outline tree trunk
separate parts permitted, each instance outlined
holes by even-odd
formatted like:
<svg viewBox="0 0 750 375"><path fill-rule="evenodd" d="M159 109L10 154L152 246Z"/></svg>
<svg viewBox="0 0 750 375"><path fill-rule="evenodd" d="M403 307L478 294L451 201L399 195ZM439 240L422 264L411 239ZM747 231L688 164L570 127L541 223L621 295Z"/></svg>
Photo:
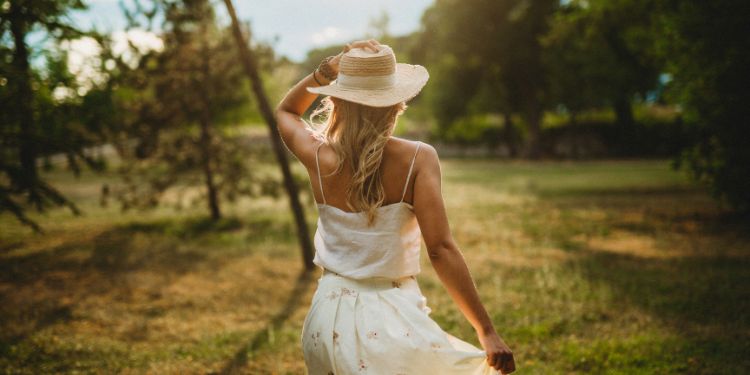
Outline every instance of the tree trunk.
<svg viewBox="0 0 750 375"><path fill-rule="evenodd" d="M528 139L526 145L526 157L530 159L538 159L541 154L540 144L542 112L537 103L529 103L523 119L526 121L528 128Z"/></svg>
<svg viewBox="0 0 750 375"><path fill-rule="evenodd" d="M503 113L504 124L503 125L503 135L506 141L509 151L509 156L514 157L518 156L517 134L516 134L512 118L512 114L509 110Z"/></svg>
<svg viewBox="0 0 750 375"><path fill-rule="evenodd" d="M18 166L14 163L4 166L5 177L9 178L12 189L0 192L0 206L13 213L20 222L29 226L37 233L42 233L42 228L24 214L25 208L12 199L12 195L25 195L27 202L41 212L50 204L67 206L76 216L82 214L78 207L52 186L41 179L39 175L36 160L39 153L38 149L39 136L34 111L34 95L32 87L32 72L29 60L29 50L24 38L31 29L34 22L44 22L34 15L30 14L25 3L18 1L10 1L6 18L14 44L8 77L8 85L12 93L9 100L14 108L9 126L18 126L17 135L14 128L8 132L13 144L17 144Z"/></svg>
<svg viewBox="0 0 750 375"><path fill-rule="evenodd" d="M634 118L630 99L625 95L619 95L615 100L613 105L616 116L616 126L617 140L618 138L616 153L620 156L630 156L634 154L634 150L637 153L634 142L635 135Z"/></svg>
<svg viewBox="0 0 750 375"><path fill-rule="evenodd" d="M616 122L620 127L627 128L631 127L634 123L634 119L631 102L629 98L625 95L619 95L615 100L613 105L616 116Z"/></svg>
<svg viewBox="0 0 750 375"><path fill-rule="evenodd" d="M11 85L16 91L14 103L19 128L19 157L21 168L20 188L28 192L28 201L41 210L43 205L42 197L35 188L38 184L38 175L36 163L36 156L37 152L35 144L36 134L32 105L33 99L28 51L25 41L26 31L26 25L21 7L18 2L12 1L10 12L10 27L15 45L12 63L14 74L10 74L11 81L16 81Z"/></svg>
<svg viewBox="0 0 750 375"><path fill-rule="evenodd" d="M211 214L211 218L215 221L221 218L221 214L217 188L215 186L213 170L211 164L211 146L212 142L211 125L204 113L204 118L201 119L200 124L201 132L199 141L202 157L202 166L207 190L209 207Z"/></svg>
<svg viewBox="0 0 750 375"><path fill-rule="evenodd" d="M245 71L251 81L253 91L257 101L259 109L269 129L273 148L283 174L285 188L290 199L290 203L296 222L298 239L300 243L305 269L310 270L314 269L313 256L313 248L310 238L303 208L299 200L298 191L288 163L286 151L278 131L276 120L263 88L255 59L242 33L236 13L231 0L223 0L231 18L233 31L238 48Z"/></svg>
<svg viewBox="0 0 750 375"><path fill-rule="evenodd" d="M204 89L199 88L200 96L203 105L200 117L200 136L199 145L202 158L202 167L204 175L207 192L208 203L212 220L217 221L222 217L220 207L218 192L214 180L214 172L212 168L212 146L213 142L212 125L212 111L211 94ZM202 80L206 86L210 85L211 76L210 63L211 56L206 46L205 36L202 36L202 64L201 68Z"/></svg>

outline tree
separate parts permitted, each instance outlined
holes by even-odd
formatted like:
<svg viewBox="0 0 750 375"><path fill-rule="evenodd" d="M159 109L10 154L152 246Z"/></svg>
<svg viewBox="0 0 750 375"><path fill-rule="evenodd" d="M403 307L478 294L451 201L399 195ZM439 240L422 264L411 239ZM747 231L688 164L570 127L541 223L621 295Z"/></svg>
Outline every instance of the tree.
<svg viewBox="0 0 750 375"><path fill-rule="evenodd" d="M232 130L237 121L247 116L248 93L243 84L241 67L236 63L238 57L233 47L230 30L218 25L213 8L208 0L158 1L153 9L136 8L136 12L150 21L158 14L164 15L160 36L164 44L164 50L143 54L133 70L121 61L122 70L117 79L120 84L117 105L122 118L118 148L124 160L120 170L126 182L126 187L115 192L126 207L153 207L161 202L166 189L201 184L205 187L200 198L204 198L212 219L217 220L222 217L221 200L227 199L231 201L241 195L255 196L268 193L276 195L273 178L253 172L253 163L261 164L265 157L262 153L252 154L243 137ZM138 14L130 14L131 27L141 27ZM261 49L264 58L272 58L271 49Z"/></svg>
<svg viewBox="0 0 750 375"><path fill-rule="evenodd" d="M68 11L75 9L84 9L85 5L79 0L9 0L2 3L0 10L0 105L0 140L2 147L0 154L0 168L5 177L0 185L0 212L9 211L19 220L37 231L41 231L40 227L25 214L27 203L41 212L52 206L66 206L75 214L81 213L76 205L39 176L37 159L53 152L66 154L71 170L78 172L80 160L96 169L101 169L102 163L84 153L84 147L96 144L100 139L97 135L100 123L86 122L83 109L98 94L95 90L88 93L81 93L67 74L66 56L48 54L47 75L41 72L30 63L35 49L26 42L29 33L40 32L54 45L64 40L81 36L85 33L75 28L67 18ZM58 97L60 92L72 93Z"/></svg>
<svg viewBox="0 0 750 375"><path fill-rule="evenodd" d="M541 123L545 102L546 76L541 54L542 48L539 39L548 30L548 19L557 7L557 1L549 0L536 1L518 0L474 0L470 1L438 0L423 16L421 51L415 51L416 55L423 57L435 77L430 93L435 111L442 128L449 126L457 118L466 114L471 102L480 94L495 100L481 100L486 109L505 114L509 121L511 113L520 113L528 130L528 137L525 152L531 158L539 156L539 142ZM512 126L507 120L506 126Z"/></svg>
<svg viewBox="0 0 750 375"><path fill-rule="evenodd" d="M683 120L692 130L694 142L682 152L678 165L686 164L694 177L711 185L714 196L730 203L737 211L750 212L750 149L747 145L747 130L750 125L750 96L747 89L750 85L750 40L747 36L747 16L750 12L750 2L739 0L689 1L663 0L656 2L656 50L665 62L665 70L673 76L668 89L672 99L683 107Z"/></svg>
<svg viewBox="0 0 750 375"><path fill-rule="evenodd" d="M551 29L543 41L550 77L552 97L574 113L582 109L606 105L612 106L616 115L616 121L625 134L634 124L632 102L636 94L643 96L657 85L660 67L650 50L653 43L652 26L653 7L651 1L637 0L609 0L577 1L573 0L561 8L553 18ZM624 138L621 143L626 144L629 140Z"/></svg>
<svg viewBox="0 0 750 375"><path fill-rule="evenodd" d="M284 185L290 200L290 205L296 221L298 238L300 242L304 266L307 271L314 269L313 257L314 253L302 205L300 204L297 187L291 173L281 137L278 131L277 124L263 87L258 68L256 56L249 47L241 28L238 18L231 0L224 0L225 5L232 20L232 28L237 48L240 54L240 60L249 79L260 111L270 131L273 148L284 178Z"/></svg>

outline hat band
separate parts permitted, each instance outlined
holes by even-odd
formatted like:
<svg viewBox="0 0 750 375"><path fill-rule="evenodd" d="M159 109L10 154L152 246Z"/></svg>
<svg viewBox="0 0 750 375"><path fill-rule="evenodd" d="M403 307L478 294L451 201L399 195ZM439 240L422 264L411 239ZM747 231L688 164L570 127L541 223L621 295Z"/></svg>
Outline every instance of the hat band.
<svg viewBox="0 0 750 375"><path fill-rule="evenodd" d="M393 87L396 83L396 74L392 74L380 76L353 76L339 73L337 77L336 84L342 88L359 89L385 89Z"/></svg>

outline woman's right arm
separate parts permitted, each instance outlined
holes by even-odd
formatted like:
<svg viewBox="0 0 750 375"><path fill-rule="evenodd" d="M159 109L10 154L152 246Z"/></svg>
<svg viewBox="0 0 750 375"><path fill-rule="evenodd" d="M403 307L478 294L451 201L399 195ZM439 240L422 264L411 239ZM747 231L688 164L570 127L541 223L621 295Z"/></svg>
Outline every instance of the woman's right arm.
<svg viewBox="0 0 750 375"><path fill-rule="evenodd" d="M420 166L415 176L413 205L432 265L449 294L475 329L481 343L487 354L487 360L490 365L505 374L515 371L514 359L512 352L496 332L489 316L479 298L477 290L463 256L453 238L450 230L441 190L441 169L438 155L433 146L423 143L424 152L419 153L420 159Z"/></svg>

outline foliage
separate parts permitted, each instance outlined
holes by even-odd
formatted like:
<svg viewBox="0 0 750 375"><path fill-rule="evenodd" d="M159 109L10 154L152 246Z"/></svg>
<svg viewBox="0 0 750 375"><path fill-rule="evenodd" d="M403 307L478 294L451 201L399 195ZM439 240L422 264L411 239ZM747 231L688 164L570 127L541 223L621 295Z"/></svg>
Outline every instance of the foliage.
<svg viewBox="0 0 750 375"><path fill-rule="evenodd" d="M557 8L557 1L506 0L502 1L476 0L471 1L439 0L425 12L422 20L423 28L415 55L423 57L425 65L436 75L428 92L442 129L446 128L471 108L482 111L500 112L521 114L528 131L526 154L535 158L539 153L539 133L546 100L545 96L547 80L542 58L542 48L539 38L547 32L549 18Z"/></svg>
<svg viewBox="0 0 750 375"><path fill-rule="evenodd" d="M550 32L544 36L545 56L550 78L550 95L553 104L562 104L571 113L574 122L576 113L589 108L600 106L611 106L616 110L618 124L622 126L632 126L634 121L631 104L636 96L644 98L648 92L656 87L659 73L659 66L650 52L653 42L650 7L647 1L621 0L597 0L593 1L571 1L559 10L552 19Z"/></svg>
<svg viewBox="0 0 750 375"><path fill-rule="evenodd" d="M740 210L750 210L750 151L743 142L750 109L746 88L750 80L746 67L750 59L744 16L748 11L747 2L727 0L711 2L666 0L574 0L561 3L514 0L492 1L475 0L469 1L439 0L423 14L422 29L414 38L412 54L430 70L433 79L426 89L429 105L439 124L437 137L446 140L478 140L485 137L500 137L506 140L514 139L513 117L518 113L523 121L521 131L527 135L527 154L531 156L541 154L541 117L545 109L568 114L571 125L575 125L580 112L610 107L616 112L615 123L623 129L613 129L605 138L616 137L613 155L630 155L637 150L653 149L644 135L674 132L667 148L680 154L675 145L692 142L692 146L681 152L680 161L688 165L696 177L711 184L715 194ZM647 124L636 124L632 103L668 103L683 110L682 118L658 131ZM491 131L479 137L469 123L493 114L503 114L509 131ZM579 127L568 133L590 138Z"/></svg>
<svg viewBox="0 0 750 375"><path fill-rule="evenodd" d="M26 215L27 208L32 207L41 212L52 206L65 206L78 215L81 210L53 186L39 177L37 158L44 158L46 167L51 166L53 158L63 158L72 172L79 174L83 164L100 171L104 166L102 161L86 149L100 144L111 121L110 87L100 82L81 83L69 72L66 52L59 44L88 34L74 26L67 16L69 11L85 9L84 2L77 0L10 0L0 3L0 130L0 168L2 175L0 182L0 214L8 210L20 221L41 232L40 227ZM30 45L28 40L31 33L43 36L48 45ZM35 63L44 59L47 63Z"/></svg>
<svg viewBox="0 0 750 375"><path fill-rule="evenodd" d="M750 150L747 146L747 129L750 124L750 96L747 89L750 84L750 40L747 36L747 16L750 12L750 2L725 0L707 2L662 0L658 2L657 17L659 21L657 51L665 62L665 70L673 76L668 91L674 101L682 106L684 113L684 120L694 135L694 143L683 151L681 160L693 173L695 177L710 184L716 197L724 199L739 210L750 211Z"/></svg>
<svg viewBox="0 0 750 375"><path fill-rule="evenodd" d="M126 185L115 192L122 202L124 209L152 207L158 204L166 190L172 187L205 185L204 192L188 202L206 201L213 219L221 218L221 199L233 201L239 196L261 194L256 187L274 184L272 179L253 173L253 165L265 160L264 150L247 141L247 136L236 128L236 123L247 117L251 107L249 92L230 30L218 24L211 3L201 0L156 2L154 9L144 15L149 19L163 13L162 34L164 50L141 55L136 69L123 72L118 78L122 95L118 96L117 106L123 117L118 150L125 160L120 169ZM258 48L259 53L266 59L273 59L272 52L267 48ZM269 193L269 189L262 188L262 193Z"/></svg>

